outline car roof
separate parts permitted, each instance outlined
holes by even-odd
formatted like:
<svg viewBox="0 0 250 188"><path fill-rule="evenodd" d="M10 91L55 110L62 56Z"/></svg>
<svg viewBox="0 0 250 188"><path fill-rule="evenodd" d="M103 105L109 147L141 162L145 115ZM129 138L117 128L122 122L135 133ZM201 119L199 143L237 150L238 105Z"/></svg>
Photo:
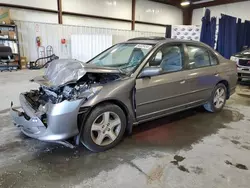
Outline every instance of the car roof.
<svg viewBox="0 0 250 188"><path fill-rule="evenodd" d="M203 43L198 41L187 40L179 39L175 39L160 37L137 37L139 38L134 38L130 39L124 43L133 43L148 44L157 45L155 44L172 43L187 43L197 45L204 46L208 46Z"/></svg>

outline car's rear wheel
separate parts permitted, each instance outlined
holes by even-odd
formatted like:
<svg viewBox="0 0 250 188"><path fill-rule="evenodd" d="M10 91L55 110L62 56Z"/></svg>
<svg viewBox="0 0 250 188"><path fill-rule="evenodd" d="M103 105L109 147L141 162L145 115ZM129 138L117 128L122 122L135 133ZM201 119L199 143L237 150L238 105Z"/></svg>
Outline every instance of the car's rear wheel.
<svg viewBox="0 0 250 188"><path fill-rule="evenodd" d="M94 152L99 152L104 151L113 147L118 144L121 140L124 134L126 127L126 117L123 111L119 106L112 104L105 104L98 106L93 109L93 110L85 121L83 129L81 133L81 141L85 147Z"/></svg>
<svg viewBox="0 0 250 188"><path fill-rule="evenodd" d="M209 100L204 106L205 109L210 112L217 112L221 110L224 106L226 102L227 90L226 86L224 84L220 83L221 84L216 85Z"/></svg>

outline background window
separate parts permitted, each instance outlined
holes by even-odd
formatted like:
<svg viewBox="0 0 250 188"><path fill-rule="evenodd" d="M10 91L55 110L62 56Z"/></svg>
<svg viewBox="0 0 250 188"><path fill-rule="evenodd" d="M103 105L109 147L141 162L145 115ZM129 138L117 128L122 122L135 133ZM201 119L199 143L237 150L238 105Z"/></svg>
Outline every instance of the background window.
<svg viewBox="0 0 250 188"><path fill-rule="evenodd" d="M191 46L187 46L188 53L189 59L188 68L191 69L197 68L210 66L210 59L208 51L202 48Z"/></svg>
<svg viewBox="0 0 250 188"><path fill-rule="evenodd" d="M156 54L151 61L150 60L149 66L158 66L162 68L163 72L172 72L182 70L182 63L183 51L181 47L177 46L165 46L167 47L162 47Z"/></svg>

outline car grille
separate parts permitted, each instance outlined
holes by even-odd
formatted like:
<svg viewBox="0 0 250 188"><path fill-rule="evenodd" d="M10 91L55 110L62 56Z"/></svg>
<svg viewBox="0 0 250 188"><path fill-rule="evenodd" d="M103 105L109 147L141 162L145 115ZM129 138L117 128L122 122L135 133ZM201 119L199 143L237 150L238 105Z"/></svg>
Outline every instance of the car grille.
<svg viewBox="0 0 250 188"><path fill-rule="evenodd" d="M249 66L250 68L250 60L247 60L239 59L239 63L237 63L241 66Z"/></svg>
<svg viewBox="0 0 250 188"><path fill-rule="evenodd" d="M242 77L250 77L250 74L242 73L239 75Z"/></svg>

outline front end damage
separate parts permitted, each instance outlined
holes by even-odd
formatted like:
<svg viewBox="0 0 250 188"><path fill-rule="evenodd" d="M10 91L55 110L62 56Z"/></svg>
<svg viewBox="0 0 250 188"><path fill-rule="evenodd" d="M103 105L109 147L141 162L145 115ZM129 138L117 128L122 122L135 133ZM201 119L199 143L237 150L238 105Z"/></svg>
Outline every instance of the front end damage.
<svg viewBox="0 0 250 188"><path fill-rule="evenodd" d="M45 141L54 141L63 140L69 138L78 134L77 121L76 121L78 113L79 108L81 104L82 100L68 101L66 100L60 103L56 104L49 102L44 105L41 103L37 109L37 105L38 101L32 98L28 95L33 95L34 98L36 93L31 93L24 93L20 94L20 100L22 111L18 111L15 109L11 108L11 114L15 125L20 128L23 133L28 136L34 138Z"/></svg>
<svg viewBox="0 0 250 188"><path fill-rule="evenodd" d="M62 69L69 66L67 61L60 62L60 60L51 63L58 63L52 67L48 67L50 75L47 72L44 76L35 78L34 81L40 84L39 90L32 90L25 93L21 93L19 98L22 109L20 111L12 107L11 107L10 111L14 124L21 129L24 134L30 137L44 141L51 141L56 142L65 140L79 134L78 117L79 114L86 113L90 107L84 106L85 102L94 97L102 89L104 84L121 78L121 76L115 71L110 70L110 72L104 71L99 71L93 67L84 66L81 62L75 61L72 62L79 67L67 73ZM85 109L83 111L79 109ZM60 66L56 68L55 66Z"/></svg>

